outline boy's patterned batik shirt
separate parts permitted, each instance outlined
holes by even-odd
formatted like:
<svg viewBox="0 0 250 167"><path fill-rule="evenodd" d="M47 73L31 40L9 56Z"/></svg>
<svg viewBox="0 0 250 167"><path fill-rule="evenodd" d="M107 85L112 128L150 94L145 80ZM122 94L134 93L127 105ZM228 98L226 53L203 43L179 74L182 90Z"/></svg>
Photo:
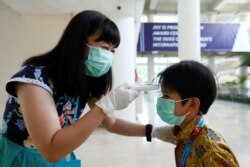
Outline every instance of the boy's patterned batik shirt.
<svg viewBox="0 0 250 167"><path fill-rule="evenodd" d="M205 124L198 136L195 139L193 144L192 145L191 150L186 161L185 166L188 167L238 167L239 165L235 156L221 135L212 128L206 123ZM198 115L195 119L186 126L180 130L177 134L176 139L177 137L177 145L175 149L176 167L180 167L181 158L185 147L187 142L189 141L190 135L195 128L199 119L201 118Z"/></svg>

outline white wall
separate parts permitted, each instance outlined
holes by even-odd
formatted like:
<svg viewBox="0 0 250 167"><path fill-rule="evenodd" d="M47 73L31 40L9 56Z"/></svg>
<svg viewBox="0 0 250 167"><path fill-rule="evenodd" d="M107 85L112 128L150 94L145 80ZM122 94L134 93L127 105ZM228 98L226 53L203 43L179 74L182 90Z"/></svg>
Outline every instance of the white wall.
<svg viewBox="0 0 250 167"><path fill-rule="evenodd" d="M53 47L54 47L71 17L71 15L23 15L16 12L11 9L7 6L0 2L0 64L0 128L2 123L2 114L3 114L7 96L5 89L5 85L7 81L20 67L23 60L33 55L48 51Z"/></svg>

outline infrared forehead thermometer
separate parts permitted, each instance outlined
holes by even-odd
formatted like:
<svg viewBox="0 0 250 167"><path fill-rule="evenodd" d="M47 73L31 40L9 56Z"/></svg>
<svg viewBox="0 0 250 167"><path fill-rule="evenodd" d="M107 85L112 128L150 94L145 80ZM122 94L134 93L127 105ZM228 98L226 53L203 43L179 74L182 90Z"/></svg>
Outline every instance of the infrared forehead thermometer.
<svg viewBox="0 0 250 167"><path fill-rule="evenodd" d="M130 88L130 89L139 91L143 91L158 90L159 89L159 85L157 84L135 84L137 85L132 85Z"/></svg>

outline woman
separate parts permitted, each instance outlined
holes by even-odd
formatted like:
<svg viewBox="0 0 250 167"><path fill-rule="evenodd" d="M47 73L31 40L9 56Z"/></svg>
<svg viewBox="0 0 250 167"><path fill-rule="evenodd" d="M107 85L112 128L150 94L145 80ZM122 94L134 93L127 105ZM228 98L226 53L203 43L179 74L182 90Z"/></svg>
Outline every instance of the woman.
<svg viewBox="0 0 250 167"><path fill-rule="evenodd" d="M130 85L124 84L111 91L112 85L112 73L111 69L113 53L120 43L120 37L118 28L113 22L101 13L94 11L83 11L75 16L69 23L57 45L50 51L44 54L27 59L23 64L23 68L11 77L6 86L6 90L10 95L5 108L3 123L3 131L0 137L0 166L4 167L15 166L57 166L61 164L67 164L72 167L69 163L74 161L75 157L72 151L82 144L96 128L101 123L107 130L111 132L129 136L144 136L151 137L152 125L140 125L112 117L113 111L126 108L139 94L139 92L128 88ZM85 106L87 102L91 109L83 117L79 118ZM154 127L153 132L153 137L165 133ZM167 126L166 131L170 131Z"/></svg>

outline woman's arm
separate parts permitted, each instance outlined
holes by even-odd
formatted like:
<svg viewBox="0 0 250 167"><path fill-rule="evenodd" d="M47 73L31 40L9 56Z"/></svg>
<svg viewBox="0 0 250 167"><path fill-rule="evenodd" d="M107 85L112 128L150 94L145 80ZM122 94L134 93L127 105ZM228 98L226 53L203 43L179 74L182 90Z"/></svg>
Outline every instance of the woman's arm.
<svg viewBox="0 0 250 167"><path fill-rule="evenodd" d="M144 137L146 134L146 126L141 124L131 122L121 119L116 118L113 114L111 117L106 117L102 122L103 126L110 132L122 135L129 136L139 136ZM151 137L154 138L156 138L169 143L176 144L176 139L173 133L173 127L169 125L164 125L166 126L156 127L155 127L147 132L147 140L150 141L151 141ZM94 107L94 105L97 100L98 99L92 98L88 100L88 104L90 108Z"/></svg>
<svg viewBox="0 0 250 167"><path fill-rule="evenodd" d="M121 119L116 118L113 116L111 117L107 117L103 120L102 125L110 132L122 135L129 136L141 136L141 137L145 136L145 125L135 123L131 122Z"/></svg>
<svg viewBox="0 0 250 167"><path fill-rule="evenodd" d="M62 128L60 124L53 97L44 89L34 85L28 84L23 84L21 83L17 85L16 91L19 100L21 109L28 132L32 140L37 148L45 159L51 162L55 162L59 160L64 156L71 152L75 149L86 140L89 136L103 120L106 116L102 109L94 105L89 112L85 116L81 118L72 125Z"/></svg>
<svg viewBox="0 0 250 167"><path fill-rule="evenodd" d="M113 114L111 117L107 117L102 121L102 125L110 132L122 135L129 136L145 136L145 125L135 123L131 122L121 119L116 118ZM92 98L88 100L88 104L90 108L94 107L94 105L97 100L98 99Z"/></svg>

